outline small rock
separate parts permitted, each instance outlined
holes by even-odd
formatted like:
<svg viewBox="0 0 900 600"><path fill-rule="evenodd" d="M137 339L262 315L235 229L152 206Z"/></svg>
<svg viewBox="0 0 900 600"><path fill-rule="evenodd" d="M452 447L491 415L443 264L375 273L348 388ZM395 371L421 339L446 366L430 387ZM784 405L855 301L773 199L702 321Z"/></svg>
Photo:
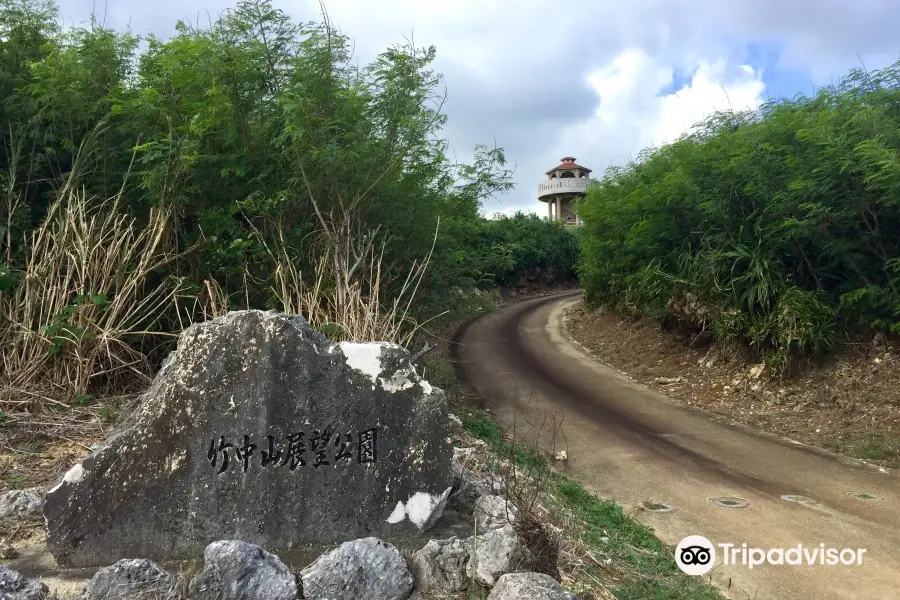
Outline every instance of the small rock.
<svg viewBox="0 0 900 600"><path fill-rule="evenodd" d="M296 577L284 563L276 556L267 552L258 546L240 541L227 540L210 543L204 550L204 568L190 583L190 599L195 600L297 600L301 597L298 591Z"/></svg>
<svg viewBox="0 0 900 600"><path fill-rule="evenodd" d="M43 500L36 494L28 491L20 490L11 490L0 496L0 518L4 518L12 516L23 516L37 513L43 508Z"/></svg>
<svg viewBox="0 0 900 600"><path fill-rule="evenodd" d="M451 465L453 476L452 488L454 492L460 490L469 480L468 471L464 465L458 461L454 460Z"/></svg>
<svg viewBox="0 0 900 600"><path fill-rule="evenodd" d="M469 581L466 574L466 568L469 558L469 549L463 542L454 537L448 540L430 540L423 548L412 555L409 560L409 567L412 573L415 588L424 592L442 595L446 595L467 589Z"/></svg>
<svg viewBox="0 0 900 600"><path fill-rule="evenodd" d="M756 392L758 392L761 388L760 384L756 383L751 386L751 391Z"/></svg>
<svg viewBox="0 0 900 600"><path fill-rule="evenodd" d="M576 596L568 592L556 581L548 575L531 572L527 573L515 573L502 575L486 600L577 600Z"/></svg>
<svg viewBox="0 0 900 600"><path fill-rule="evenodd" d="M754 366L750 369L749 373L752 378L759 378L763 373L765 369L765 364L759 364Z"/></svg>
<svg viewBox="0 0 900 600"><path fill-rule="evenodd" d="M468 514L472 512L474 507L475 502L480 496L493 494L493 488L490 482L479 479L468 479L449 497L447 505L451 509Z"/></svg>
<svg viewBox="0 0 900 600"><path fill-rule="evenodd" d="M179 591L180 582L171 574L150 560L142 559L123 559L110 566L101 568L88 583L78 600L131 600L135 598L146 598L174 600L182 597Z"/></svg>
<svg viewBox="0 0 900 600"><path fill-rule="evenodd" d="M49 589L46 584L36 580L27 578L21 575L16 571L4 567L0 567L0 599L5 600L47 600L49 593Z"/></svg>
<svg viewBox="0 0 900 600"><path fill-rule="evenodd" d="M657 377L652 380L656 383L665 385L669 385L683 382L683 378L679 376L674 378L664 377Z"/></svg>
<svg viewBox="0 0 900 600"><path fill-rule="evenodd" d="M530 557L527 549L522 542L512 524L466 540L470 547L470 556L466 568L466 576L485 586L492 587L499 577L505 574L520 570L526 570L530 568Z"/></svg>
<svg viewBox="0 0 900 600"><path fill-rule="evenodd" d="M453 413L449 413L449 419L452 424L458 427L462 427L463 423L461 419Z"/></svg>
<svg viewBox="0 0 900 600"><path fill-rule="evenodd" d="M556 453L554 457L556 461L564 462L568 460L567 450L560 450L560 451Z"/></svg>
<svg viewBox="0 0 900 600"><path fill-rule="evenodd" d="M407 600L413 588L413 577L402 555L394 546L374 537L349 541L324 554L301 572L303 596L307 600Z"/></svg>
<svg viewBox="0 0 900 600"><path fill-rule="evenodd" d="M504 497L493 494L479 496L476 500L473 509L476 522L476 531L481 532L489 530L501 528L507 525L515 523L518 516L518 509L511 503L507 501Z"/></svg>

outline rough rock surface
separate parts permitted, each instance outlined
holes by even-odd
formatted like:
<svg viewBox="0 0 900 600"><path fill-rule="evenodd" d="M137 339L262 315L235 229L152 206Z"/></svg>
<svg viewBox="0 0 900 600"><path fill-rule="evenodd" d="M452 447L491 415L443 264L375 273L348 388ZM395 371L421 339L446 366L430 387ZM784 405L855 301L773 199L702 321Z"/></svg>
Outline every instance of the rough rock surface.
<svg viewBox="0 0 900 600"><path fill-rule="evenodd" d="M576 596L564 590L558 582L548 575L537 573L515 573L504 575L498 579L487 600L577 600Z"/></svg>
<svg viewBox="0 0 900 600"><path fill-rule="evenodd" d="M301 596L299 592L296 577L286 565L276 556L255 545L239 541L224 540L215 542L207 546L204 552L204 568L190 583L189 596L192 600L298 600Z"/></svg>
<svg viewBox="0 0 900 600"><path fill-rule="evenodd" d="M417 375L406 350L388 343L330 343L301 318L260 311L240 311L188 328L136 409L102 446L70 471L47 496L44 511L48 524L48 547L62 566L103 566L129 555L157 560L189 554L217 539L240 539L279 552L303 543L338 543L366 535L392 536L416 531L406 520L420 526L434 520L435 502L452 485L451 450L445 395ZM404 515L393 524L386 521L403 501ZM430 514L409 510L411 505Z"/></svg>
<svg viewBox="0 0 900 600"><path fill-rule="evenodd" d="M400 552L392 545L372 537L347 542L324 554L301 572L303 596L306 600L408 600L413 588L413 579L406 562Z"/></svg>
<svg viewBox="0 0 900 600"><path fill-rule="evenodd" d="M17 558L19 555L19 551L15 547L8 543L4 540L0 540L0 560L11 560Z"/></svg>
<svg viewBox="0 0 900 600"><path fill-rule="evenodd" d="M502 528L492 530L474 539L466 540L470 547L470 557L466 567L466 575L484 586L493 586L499 577L508 573L527 570L531 568L531 560L527 549L511 524Z"/></svg>
<svg viewBox="0 0 900 600"><path fill-rule="evenodd" d="M5 600L46 600L49 593L49 589L44 583L21 576L18 572L4 567L0 567L0 599Z"/></svg>
<svg viewBox="0 0 900 600"><path fill-rule="evenodd" d="M466 575L466 566L469 559L469 549L465 543L456 538L452 538L448 540L431 540L421 549L410 556L409 561L409 567L412 573L415 589L428 593L444 595L450 594L467 589L469 581Z"/></svg>
<svg viewBox="0 0 900 600"><path fill-rule="evenodd" d="M37 494L23 490L12 490L0 495L0 519L12 516L19 516L37 513L40 511L43 505L43 500Z"/></svg>
<svg viewBox="0 0 900 600"><path fill-rule="evenodd" d="M518 508L501 496L493 494L486 494L478 497L475 501L473 511L476 520L478 532L501 528L515 523L518 517Z"/></svg>
<svg viewBox="0 0 900 600"><path fill-rule="evenodd" d="M453 493L448 498L447 506L455 510L468 514L472 512L475 502L480 496L493 494L493 490L490 482L480 479L471 479L467 475L456 477Z"/></svg>
<svg viewBox="0 0 900 600"><path fill-rule="evenodd" d="M181 597L179 590L179 582L174 576L148 559L123 559L110 566L100 569L88 583L78 600L132 600L140 598L175 600Z"/></svg>

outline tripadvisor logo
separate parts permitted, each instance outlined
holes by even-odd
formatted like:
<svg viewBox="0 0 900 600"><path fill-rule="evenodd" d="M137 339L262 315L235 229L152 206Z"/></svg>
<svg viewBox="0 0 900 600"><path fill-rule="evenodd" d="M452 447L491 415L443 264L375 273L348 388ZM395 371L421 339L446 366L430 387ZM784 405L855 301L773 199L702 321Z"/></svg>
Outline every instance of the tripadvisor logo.
<svg viewBox="0 0 900 600"><path fill-rule="evenodd" d="M863 548L839 548L826 547L824 543L811 547L805 547L801 544L788 548L772 548L767 550L749 547L745 542L739 546L731 543L721 543L717 545L721 552L723 565L736 565L745 566L751 569L763 565L789 565L793 566L806 565L811 566L862 565L863 556L868 551ZM675 552L675 559L679 568L688 575L705 575L716 565L716 548L707 538L697 535L685 537L677 546Z"/></svg>
<svg viewBox="0 0 900 600"><path fill-rule="evenodd" d="M691 535L680 541L675 550L675 559L678 567L687 574L695 576L707 574L715 565L715 546L706 538L699 535Z"/></svg>

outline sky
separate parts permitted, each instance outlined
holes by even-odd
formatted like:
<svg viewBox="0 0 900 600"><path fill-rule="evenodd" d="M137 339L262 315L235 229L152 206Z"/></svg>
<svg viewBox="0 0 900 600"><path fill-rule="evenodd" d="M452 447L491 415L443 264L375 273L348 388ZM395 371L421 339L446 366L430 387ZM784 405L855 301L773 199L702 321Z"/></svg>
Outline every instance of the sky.
<svg viewBox="0 0 900 600"><path fill-rule="evenodd" d="M536 199L537 186L563 156L573 156L598 179L606 168L633 160L643 147L671 142L713 111L752 108L771 98L815 93L816 88L836 82L851 68L881 69L900 60L898 0L573 0L558 3L542 0L322 0L334 25L353 40L357 62L363 65L389 46L410 37L418 47L436 46L435 70L444 74L447 93L445 136L457 161L468 161L476 144L502 147L514 173L515 190L484 202L484 213L527 211L543 215L546 207ZM67 24L80 24L94 13L110 27L167 38L179 19L207 23L237 0L56 0ZM274 0L274 5L301 22L321 18L319 0Z"/></svg>

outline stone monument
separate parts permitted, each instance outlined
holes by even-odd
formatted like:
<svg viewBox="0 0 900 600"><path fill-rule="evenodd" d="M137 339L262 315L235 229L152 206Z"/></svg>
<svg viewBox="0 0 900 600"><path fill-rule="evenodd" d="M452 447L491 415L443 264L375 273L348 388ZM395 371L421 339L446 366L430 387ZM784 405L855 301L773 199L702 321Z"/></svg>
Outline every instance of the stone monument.
<svg viewBox="0 0 900 600"><path fill-rule="evenodd" d="M187 328L141 402L102 446L72 468L48 494L44 510L48 531L48 546L61 566L101 566L129 556L158 560L199 554L210 541L236 538L278 552L303 544L332 544L367 536L390 538L392 534L427 529L441 513L452 483L448 414L443 393L418 376L405 349L389 343L331 343L299 317L260 311L241 311Z"/></svg>

